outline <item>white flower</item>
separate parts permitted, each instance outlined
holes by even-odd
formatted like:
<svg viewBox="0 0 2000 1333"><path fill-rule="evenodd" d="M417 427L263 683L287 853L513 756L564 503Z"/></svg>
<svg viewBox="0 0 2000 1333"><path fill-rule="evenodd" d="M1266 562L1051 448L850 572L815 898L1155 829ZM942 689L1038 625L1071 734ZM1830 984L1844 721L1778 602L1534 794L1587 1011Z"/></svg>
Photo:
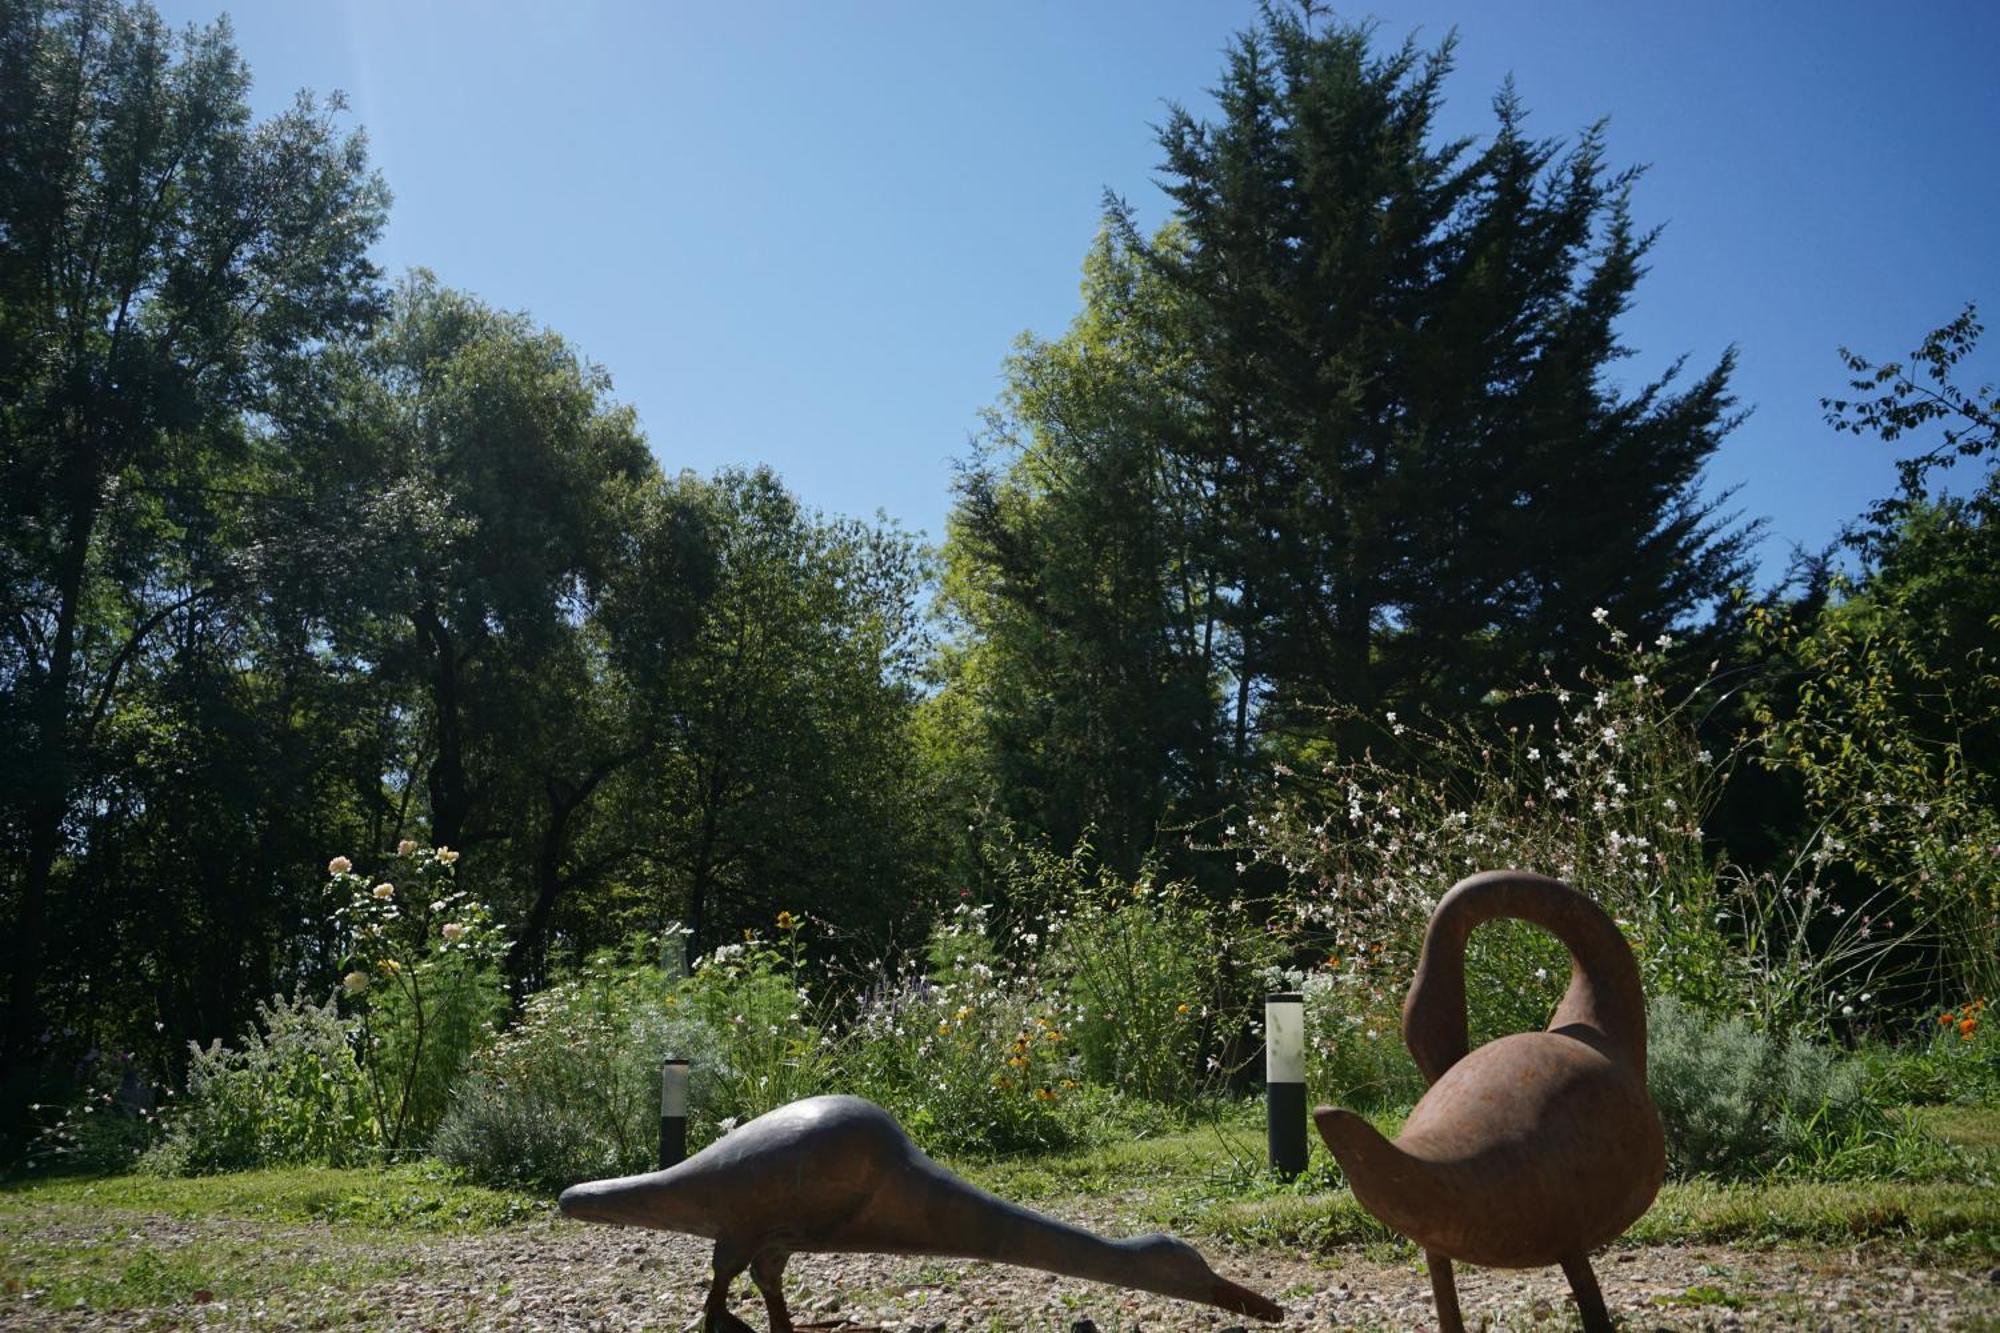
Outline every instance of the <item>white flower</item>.
<svg viewBox="0 0 2000 1333"><path fill-rule="evenodd" d="M418 850L418 844L412 839L402 839L397 843L396 852L399 856L407 856Z"/></svg>
<svg viewBox="0 0 2000 1333"><path fill-rule="evenodd" d="M1605 622L1608 617L1608 613L1604 607L1600 606L1595 606L1591 613L1591 618L1596 622L1601 624Z"/></svg>
<svg viewBox="0 0 2000 1333"><path fill-rule="evenodd" d="M1645 674L1641 673L1633 676L1633 684L1638 687L1644 687L1648 682L1648 678Z"/></svg>
<svg viewBox="0 0 2000 1333"><path fill-rule="evenodd" d="M1538 982L1546 982L1549 974L1546 968L1536 968L1535 977Z"/></svg>
<svg viewBox="0 0 2000 1333"><path fill-rule="evenodd" d="M329 875L337 876L347 874L352 868L352 862L346 856L336 856L329 861L327 868Z"/></svg>
<svg viewBox="0 0 2000 1333"><path fill-rule="evenodd" d="M1526 752L1526 756L1530 762L1537 761L1541 758L1541 753L1538 748L1530 746Z"/></svg>
<svg viewBox="0 0 2000 1333"><path fill-rule="evenodd" d="M447 865L453 864L459 859L460 853L452 848L440 846L435 849L434 855L437 862Z"/></svg>
<svg viewBox="0 0 2000 1333"><path fill-rule="evenodd" d="M393 884L389 882L383 882L375 885L372 891L372 896L378 900L388 901L394 897L395 889Z"/></svg>
<svg viewBox="0 0 2000 1333"><path fill-rule="evenodd" d="M1039 941L1039 935L1033 932L1029 932L1023 935L1023 939L1026 944L1031 947L1038 945Z"/></svg>
<svg viewBox="0 0 2000 1333"><path fill-rule="evenodd" d="M441 934L445 940L454 942L462 938L466 933L466 926L459 922L448 922L441 927Z"/></svg>
<svg viewBox="0 0 2000 1333"><path fill-rule="evenodd" d="M738 1117L731 1116L724 1118L718 1122L718 1130L725 1135L734 1130L738 1124Z"/></svg>
<svg viewBox="0 0 2000 1333"><path fill-rule="evenodd" d="M358 994L367 989L370 979L366 973L359 971L351 971L343 977L343 988L350 994Z"/></svg>
<svg viewBox="0 0 2000 1333"><path fill-rule="evenodd" d="M1656 646L1663 651L1670 649L1673 645L1674 641L1671 635L1662 632L1655 640Z"/></svg>

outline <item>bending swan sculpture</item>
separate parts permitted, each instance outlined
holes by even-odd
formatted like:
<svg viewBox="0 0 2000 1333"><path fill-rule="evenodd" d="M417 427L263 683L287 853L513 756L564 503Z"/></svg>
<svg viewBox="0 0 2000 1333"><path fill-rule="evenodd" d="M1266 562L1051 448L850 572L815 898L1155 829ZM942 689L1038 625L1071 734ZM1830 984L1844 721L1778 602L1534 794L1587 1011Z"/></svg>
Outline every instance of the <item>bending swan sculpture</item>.
<svg viewBox="0 0 2000 1333"><path fill-rule="evenodd" d="M1613 922L1591 900L1559 881L1517 870L1467 877L1446 894L1433 913L1403 1012L1404 1041L1430 1086L1393 1144L1352 1112L1322 1106L1313 1113L1318 1129L1343 1168L1356 1197L1372 1214L1425 1249L1442 1333L1463 1333L1450 1260L1506 1269L1561 1264L1576 1297L1585 1330L1608 1333L1613 1327L1586 1255L1617 1236L1651 1206L1665 1172L1663 1132L1646 1084L1646 1006L1633 953ZM1570 983L1547 1031L1504 1036L1469 1054L1463 955L1472 928L1497 916L1524 919L1555 933L1573 957Z"/></svg>
<svg viewBox="0 0 2000 1333"><path fill-rule="evenodd" d="M1283 1318L1277 1303L1216 1275L1193 1247L1163 1234L1113 1242L1013 1204L971 1186L930 1161L881 1107L852 1096L823 1096L793 1102L745 1124L682 1163L664 1171L580 1184L560 1195L560 1209L571 1218L691 1233L715 1239L714 1280L704 1309L707 1333L754 1333L727 1309L728 1286L747 1266L766 1303L772 1333L794 1333L782 1290L782 1273L791 1254L802 1252L888 1252L978 1259L1007 1263L1197 1301L1272 1322Z"/></svg>

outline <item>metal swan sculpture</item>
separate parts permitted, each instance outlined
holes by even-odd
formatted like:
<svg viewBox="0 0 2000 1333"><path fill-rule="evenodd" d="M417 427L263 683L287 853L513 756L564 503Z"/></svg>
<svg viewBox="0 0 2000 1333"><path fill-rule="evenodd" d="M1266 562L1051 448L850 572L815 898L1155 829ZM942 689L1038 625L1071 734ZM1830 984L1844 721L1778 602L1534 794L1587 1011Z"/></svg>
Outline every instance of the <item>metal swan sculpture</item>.
<svg viewBox="0 0 2000 1333"><path fill-rule="evenodd" d="M1613 1328L1586 1255L1622 1232L1652 1205L1665 1171L1663 1130L1646 1085L1646 1005L1632 950L1609 917L1587 897L1559 881L1518 870L1473 875L1451 888L1434 910L1403 1011L1404 1041L1430 1086L1392 1143L1355 1113L1323 1106L1313 1113L1317 1127L1343 1168L1356 1198L1379 1220L1424 1247L1442 1333L1462 1333L1451 1264L1452 1259L1501 1269L1561 1264L1590 1333ZM1475 926L1498 917L1520 918L1547 929L1566 945L1573 961L1569 986L1547 1031L1506 1035L1469 1053L1464 968L1466 941Z"/></svg>
<svg viewBox="0 0 2000 1333"><path fill-rule="evenodd" d="M714 1238L714 1280L704 1310L708 1333L752 1333L727 1307L728 1286L747 1266L766 1303L772 1333L793 1333L782 1289L782 1273L791 1254L803 1252L887 1252L991 1260L1163 1294L1277 1322L1283 1315L1277 1303L1216 1275L1193 1247L1162 1234L1114 1242L1003 1200L960 1180L927 1158L883 1109L852 1096L821 1096L794 1102L749 1122L667 1171L577 1184L560 1195L561 1211L573 1218L683 1232Z"/></svg>

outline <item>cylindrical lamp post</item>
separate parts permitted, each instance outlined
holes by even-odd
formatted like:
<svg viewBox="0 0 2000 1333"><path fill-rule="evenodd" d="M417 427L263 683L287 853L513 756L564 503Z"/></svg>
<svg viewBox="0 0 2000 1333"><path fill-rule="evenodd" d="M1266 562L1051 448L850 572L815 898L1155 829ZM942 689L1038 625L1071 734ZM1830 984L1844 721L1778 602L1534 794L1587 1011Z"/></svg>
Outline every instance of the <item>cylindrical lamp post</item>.
<svg viewBox="0 0 2000 1333"><path fill-rule="evenodd" d="M680 1057L669 1057L663 1062L659 1162L662 1170L680 1163L686 1156L687 1101L689 1061Z"/></svg>
<svg viewBox="0 0 2000 1333"><path fill-rule="evenodd" d="M1267 1096L1267 1134L1270 1165L1279 1176L1288 1179L1298 1176L1307 1166L1306 1106L1303 998L1302 992L1280 992L1267 995L1265 1009Z"/></svg>

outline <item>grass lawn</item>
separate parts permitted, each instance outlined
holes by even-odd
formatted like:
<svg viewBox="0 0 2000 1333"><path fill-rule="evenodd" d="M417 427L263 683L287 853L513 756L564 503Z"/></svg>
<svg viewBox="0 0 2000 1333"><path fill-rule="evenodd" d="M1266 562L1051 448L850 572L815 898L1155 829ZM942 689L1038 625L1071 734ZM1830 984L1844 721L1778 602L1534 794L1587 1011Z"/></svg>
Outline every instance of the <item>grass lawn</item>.
<svg viewBox="0 0 2000 1333"><path fill-rule="evenodd" d="M275 1169L184 1181L142 1176L56 1179L0 1185L0 1325L24 1292L36 1291L36 1309L144 1310L221 1301L320 1303L335 1322L343 1305L409 1271L414 1238L435 1242L545 1224L554 1210L546 1198L463 1185L441 1168L419 1165L383 1170ZM1102 1218L1109 1229L1160 1229L1285 1252L1354 1246L1379 1259L1410 1259L1414 1251L1361 1210L1322 1156L1298 1182L1280 1183L1264 1175L1262 1125L1242 1114L1215 1126L1119 1142L1087 1151L949 1165L988 1190L1032 1204ZM1703 1243L1851 1248L1861 1243L1956 1265L1989 1263L2000 1250L2000 1191L1990 1183L2000 1165L2000 1107L1922 1110L1924 1128L1960 1147L1971 1170L1965 1182L1673 1183L1619 1245L1623 1247Z"/></svg>

